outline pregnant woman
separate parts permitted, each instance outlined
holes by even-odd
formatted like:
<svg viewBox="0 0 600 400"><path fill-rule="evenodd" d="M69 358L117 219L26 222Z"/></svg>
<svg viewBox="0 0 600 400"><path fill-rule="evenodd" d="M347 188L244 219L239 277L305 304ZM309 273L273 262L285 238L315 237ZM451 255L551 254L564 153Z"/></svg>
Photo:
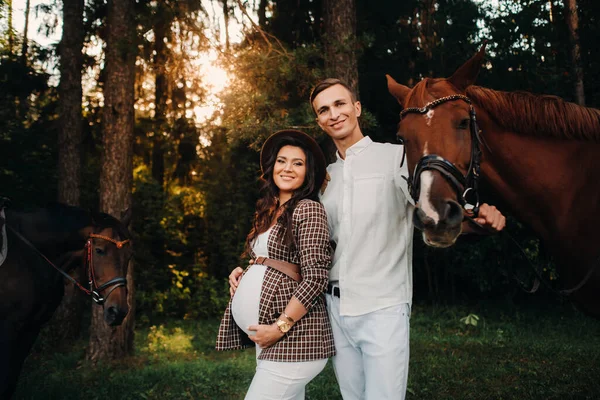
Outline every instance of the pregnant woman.
<svg viewBox="0 0 600 400"><path fill-rule="evenodd" d="M239 349L255 344L257 356L256 372L245 399L304 399L305 385L323 370L329 357L334 356L334 345L323 294L327 286L331 255L327 218L323 207L318 200L318 193L326 177L326 163L324 155L315 140L300 131L284 130L271 135L263 145L260 158L263 184L252 228L246 240L246 251L254 260L238 281L239 271L234 270L230 276L232 296L220 326L216 346L217 350Z"/></svg>

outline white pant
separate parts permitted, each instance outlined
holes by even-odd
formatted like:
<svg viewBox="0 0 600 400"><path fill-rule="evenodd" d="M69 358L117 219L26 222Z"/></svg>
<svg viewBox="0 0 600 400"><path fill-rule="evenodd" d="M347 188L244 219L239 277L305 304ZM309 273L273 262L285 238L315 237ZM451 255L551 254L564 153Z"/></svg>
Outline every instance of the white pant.
<svg viewBox="0 0 600 400"><path fill-rule="evenodd" d="M405 303L358 316L340 316L340 298L327 294L327 306L332 327L336 351L336 356L332 357L334 369L344 400L375 400L404 399L406 394L409 362L409 333L410 305Z"/></svg>
<svg viewBox="0 0 600 400"><path fill-rule="evenodd" d="M257 359L257 366L255 374L245 398L247 400L302 400L305 396L305 386L323 370L327 363L327 359L323 359L314 361L298 362L277 362Z"/></svg>

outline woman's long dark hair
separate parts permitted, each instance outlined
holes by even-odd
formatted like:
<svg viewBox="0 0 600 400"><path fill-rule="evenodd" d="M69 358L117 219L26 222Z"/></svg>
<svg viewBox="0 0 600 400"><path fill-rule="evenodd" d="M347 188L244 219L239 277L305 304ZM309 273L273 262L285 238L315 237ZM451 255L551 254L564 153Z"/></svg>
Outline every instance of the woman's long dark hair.
<svg viewBox="0 0 600 400"><path fill-rule="evenodd" d="M279 208L283 206L283 210L277 221L283 226L280 234L283 244L294 249L296 245L293 233L292 220L293 212L298 202L303 199L311 199L317 201L318 190L316 186L315 159L313 154L302 141L291 137L281 137L273 148L272 153L265 159L265 169L260 179L262 183L259 200L257 202L255 215L252 228L246 239L246 245L245 254L249 254L253 242L258 235L268 230ZM279 205L279 189L276 185L273 178L273 171L275 162L280 149L287 145L302 148L306 158L306 172L304 181L300 187L293 193L291 198L282 206Z"/></svg>

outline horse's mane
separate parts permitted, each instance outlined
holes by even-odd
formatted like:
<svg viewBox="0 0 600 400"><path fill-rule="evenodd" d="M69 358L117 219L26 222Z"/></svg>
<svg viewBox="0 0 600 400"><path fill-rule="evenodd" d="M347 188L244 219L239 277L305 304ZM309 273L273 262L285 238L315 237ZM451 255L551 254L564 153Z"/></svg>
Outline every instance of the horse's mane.
<svg viewBox="0 0 600 400"><path fill-rule="evenodd" d="M56 231L68 231L80 229L83 226L87 225L90 219L89 214L87 211L81 208L64 204L57 202L49 202L43 207L32 209L30 214L32 218L36 218L40 221L46 221L51 230Z"/></svg>
<svg viewBox="0 0 600 400"><path fill-rule="evenodd" d="M56 202L51 202L46 205L45 209L48 213L51 221L55 224L64 226L66 224L69 229L75 229L80 226L90 224L93 220L93 224L99 228L113 228L119 235L122 239L129 239L131 236L126 227L117 219L108 214L84 209Z"/></svg>
<svg viewBox="0 0 600 400"><path fill-rule="evenodd" d="M513 132L534 136L593 141L600 141L600 110L584 107L565 101L559 97L546 95L537 95L526 92L508 92L498 91L476 86L472 86L467 89L466 94L477 105L486 110L498 125Z"/></svg>

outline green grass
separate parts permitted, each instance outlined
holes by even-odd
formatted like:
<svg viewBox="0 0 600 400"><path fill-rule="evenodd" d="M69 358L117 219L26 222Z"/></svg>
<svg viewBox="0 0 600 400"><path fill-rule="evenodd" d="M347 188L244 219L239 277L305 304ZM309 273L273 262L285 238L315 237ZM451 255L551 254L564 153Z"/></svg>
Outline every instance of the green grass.
<svg viewBox="0 0 600 400"><path fill-rule="evenodd" d="M408 399L600 399L600 322L568 310L543 311L537 310L504 312L477 308L478 326L467 325L460 319L475 311L464 308L443 308L415 307L411 321L411 356ZM15 399L96 399L100 400L143 399L242 399L252 378L255 366L254 351L217 352L213 350L218 324L217 319L205 321L170 321L166 325L137 329L136 334L136 355L116 363L101 364L94 368L82 361L86 342L82 340L63 350L53 352L41 346L27 359ZM331 365L307 387L307 399L341 399Z"/></svg>

